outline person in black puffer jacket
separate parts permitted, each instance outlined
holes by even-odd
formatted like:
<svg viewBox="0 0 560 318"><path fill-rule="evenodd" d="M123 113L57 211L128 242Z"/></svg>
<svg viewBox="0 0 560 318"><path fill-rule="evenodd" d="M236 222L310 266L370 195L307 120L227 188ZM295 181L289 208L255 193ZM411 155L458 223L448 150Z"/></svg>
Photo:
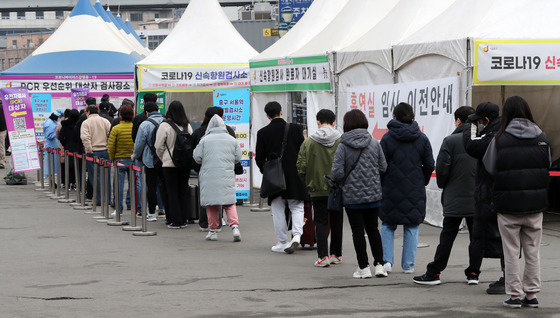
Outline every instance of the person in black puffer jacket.
<svg viewBox="0 0 560 318"><path fill-rule="evenodd" d="M528 103L519 96L508 97L504 105L502 122L500 129L488 148L483 160L486 170L495 177L492 199L492 209L497 213L498 223L504 253L506 277L505 281L506 293L511 297L504 302L504 306L514 308L523 306L538 307L536 295L540 290L540 260L539 251L542 235L543 212L546 211L547 205L549 178L549 170L551 163L549 142L540 128L535 124ZM519 252L522 248L525 259L525 270L522 281L519 265ZM520 299L525 293L525 299Z"/></svg>
<svg viewBox="0 0 560 318"><path fill-rule="evenodd" d="M75 109L71 109L69 113L68 119L61 122L61 129L59 135L59 141L66 151L76 154L81 152L81 139L75 133L75 128L80 116L79 111ZM67 160L69 161L64 164L69 164L69 180L70 184L75 184L75 180L74 159L71 160Z"/></svg>
<svg viewBox="0 0 560 318"><path fill-rule="evenodd" d="M412 107L405 103L400 103L394 109L394 119L388 123L389 132L383 136L381 143L388 165L387 171L382 175L383 200L380 215L382 222L381 231L385 269L390 273L392 269L394 246L394 233L398 225L403 225L404 229L403 248L401 265L405 273L413 274L417 246L419 225L423 222L426 212L426 193L425 186L429 183L434 167L434 160L431 145L426 135L420 131L418 124L414 120L414 113Z"/></svg>
<svg viewBox="0 0 560 318"><path fill-rule="evenodd" d="M485 170L482 160L491 141L494 137L500 127L501 119L499 116L499 108L496 104L489 102L485 102L478 105L476 112L468 117L470 128L463 131L463 143L468 154L478 160L475 178L475 190L474 194L475 202L475 214L473 220L472 240L469 246L469 255L471 255L469 262L469 266L465 271L465 276L475 275L479 275L483 258L501 258L502 272L504 268L502 246L500 234L498 229L496 213L491 209L492 195L492 190L494 182L494 177ZM492 283L486 291L488 294L505 294L504 276L497 281ZM479 132L477 134L477 123Z"/></svg>

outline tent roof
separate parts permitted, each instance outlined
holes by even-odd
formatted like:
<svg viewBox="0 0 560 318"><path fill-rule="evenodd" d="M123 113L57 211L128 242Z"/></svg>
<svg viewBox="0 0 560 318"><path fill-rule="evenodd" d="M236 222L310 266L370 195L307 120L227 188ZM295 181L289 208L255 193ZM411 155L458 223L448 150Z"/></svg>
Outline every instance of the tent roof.
<svg viewBox="0 0 560 318"><path fill-rule="evenodd" d="M219 4L217 0L192 0L180 20L172 31L162 43L154 50L152 54L138 63L142 65L158 65L221 64L248 64L249 59L258 54L253 47L242 37L231 23Z"/></svg>
<svg viewBox="0 0 560 318"><path fill-rule="evenodd" d="M339 72L353 65L366 62L379 65L384 68L389 72L392 72L392 61L391 50L392 46L416 31L425 25L451 5L456 0L400 0L398 4L378 23L360 38L344 48L337 53L337 71Z"/></svg>
<svg viewBox="0 0 560 318"><path fill-rule="evenodd" d="M423 55L433 54L445 56L467 67L467 38L474 38L482 35L491 36L510 36L518 39L520 34L514 31L536 22L532 20L519 20L511 18L515 13L532 6L542 8L540 3L551 3L556 0L547 0L539 1L538 5L532 0L458 0L430 22L416 32L412 34L393 47L394 61L394 68L397 69L409 61ZM495 28L494 34L474 32L478 30L485 30L490 28ZM496 21L511 19L508 24L497 24ZM539 29L536 35L545 30ZM506 30L512 26L513 30ZM522 23L526 21L531 23ZM518 25L513 27L514 23Z"/></svg>
<svg viewBox="0 0 560 318"><path fill-rule="evenodd" d="M275 43L253 59L255 61L281 59L298 50L319 33L328 25L347 4L349 0L314 0L309 8L302 18L298 22L289 32Z"/></svg>
<svg viewBox="0 0 560 318"><path fill-rule="evenodd" d="M49 38L27 58L12 68L2 73L3 75L20 74L101 74L134 73L134 64L141 57L135 52L119 37L109 29L88 0L79 0L71 14Z"/></svg>
<svg viewBox="0 0 560 318"><path fill-rule="evenodd" d="M398 0L352 0L345 6L329 24L317 35L297 51L289 55L289 57L296 57L322 55L337 51L352 43L387 15L392 8L398 3Z"/></svg>

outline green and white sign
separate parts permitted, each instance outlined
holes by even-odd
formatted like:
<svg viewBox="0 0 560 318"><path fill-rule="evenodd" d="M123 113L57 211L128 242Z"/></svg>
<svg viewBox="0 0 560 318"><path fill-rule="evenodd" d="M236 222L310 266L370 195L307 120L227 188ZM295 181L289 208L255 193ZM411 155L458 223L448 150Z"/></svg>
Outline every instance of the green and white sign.
<svg viewBox="0 0 560 318"><path fill-rule="evenodd" d="M166 95L165 91L146 91L144 92L139 92L137 96L138 114L144 112L144 104L143 97L148 93L153 93L157 95L157 104L159 108L160 113L165 115L166 97Z"/></svg>
<svg viewBox="0 0 560 318"><path fill-rule="evenodd" d="M256 92L298 91L329 91L332 89L331 82L331 72L328 60L328 56L315 56L263 61L251 62L250 67L251 91Z"/></svg>

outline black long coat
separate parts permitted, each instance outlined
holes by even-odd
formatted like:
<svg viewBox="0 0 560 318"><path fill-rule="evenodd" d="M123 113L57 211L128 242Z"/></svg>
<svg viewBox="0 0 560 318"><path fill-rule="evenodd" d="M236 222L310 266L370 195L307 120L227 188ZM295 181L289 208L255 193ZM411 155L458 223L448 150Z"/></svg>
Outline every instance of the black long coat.
<svg viewBox="0 0 560 318"><path fill-rule="evenodd" d="M497 214L492 208L492 197L494 182L494 177L487 172L482 161L490 143L499 129L502 118L496 118L487 125L477 138L471 139L471 129L465 129L463 132L463 140L465 149L469 155L477 160L477 170L475 178L475 189L474 193L475 203L475 213L473 223L473 230L472 235L473 239L483 240L485 244L484 258L500 258L503 253L500 235L497 222Z"/></svg>
<svg viewBox="0 0 560 318"><path fill-rule="evenodd" d="M288 134L286 150L282 159L283 168L285 176L287 189L279 195L268 197L269 204L280 195L284 199L305 200L307 197L307 191L305 186L298 174L296 164L300 148L304 140L303 129L300 125L294 124L290 124ZM255 161L262 174L264 164L267 160L279 157L281 151L286 122L280 118L271 120L270 124L259 130L257 134L256 153Z"/></svg>
<svg viewBox="0 0 560 318"><path fill-rule="evenodd" d="M59 135L59 140L64 149L70 152L75 152L79 153L81 150L81 140L75 132L77 120L68 119L61 122L61 129Z"/></svg>

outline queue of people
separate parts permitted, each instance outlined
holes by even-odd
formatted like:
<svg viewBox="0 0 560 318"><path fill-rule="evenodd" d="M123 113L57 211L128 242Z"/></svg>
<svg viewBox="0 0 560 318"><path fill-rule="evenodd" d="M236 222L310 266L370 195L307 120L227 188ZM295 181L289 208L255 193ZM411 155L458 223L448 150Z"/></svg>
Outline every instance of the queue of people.
<svg viewBox="0 0 560 318"><path fill-rule="evenodd" d="M368 120L360 110L351 110L344 115L341 133L336 128L336 115L325 108L316 114L318 130L305 139L302 126L285 122L281 105L271 101L264 108L270 123L257 132L255 160L260 171L266 175L273 159L280 163L283 177L279 190L267 195L277 242L271 248L272 252L291 254L303 243L306 201L312 205L317 247L316 267L327 267L342 263L343 209L349 221L358 267L353 274L353 278L387 277L394 269L394 234L400 225L403 229L401 267L404 273L412 274L418 266L415 262L420 226L426 215L426 189L436 165L429 140L419 127L412 107L406 103L395 105L387 133L378 142L368 131ZM534 122L529 105L519 95L506 99L501 116L499 106L489 102L478 105L477 109L462 106L454 112L456 130L443 140L437 159L437 185L442 188L443 226L433 261L428 264L424 274L413 278L414 283L425 285L441 285L440 276L447 266L455 239L464 221L469 232L469 263L464 272L467 285L478 285L483 258L499 258L503 275L487 289L487 293L510 295L503 305L511 308L538 307L536 295L540 290L539 246L542 234L542 214L547 206L548 170L551 164L550 149L546 136ZM241 150L233 132L223 121L223 108L208 107L202 127L193 131L183 105L177 101L171 102L164 117L159 111L156 95L149 93L144 96L144 112L134 116L134 102L125 99L118 110L118 118L114 119L107 97L98 107L95 98L87 98L85 112L80 115L77 110L56 110L44 124L47 147L67 149L125 165L140 164L146 168L146 182L148 221L157 221L157 210L165 210L166 225L172 229L183 229L189 222L189 180L191 168L199 173L200 205L206 209L199 223L208 241L216 241L222 224L221 211L225 211L235 243L241 240L236 203L235 176L240 165ZM125 180L130 180L127 168L118 167L121 182L114 191L114 200L119 200L122 214ZM525 260L525 272L521 278L518 260L521 250ZM130 208L131 187L139 191L139 184L130 185L125 204ZM88 162L88 183L93 179L93 164ZM372 271L367 250L366 236L373 256ZM70 184L78 182L79 177L71 174ZM99 192L94 202L100 205Z"/></svg>

